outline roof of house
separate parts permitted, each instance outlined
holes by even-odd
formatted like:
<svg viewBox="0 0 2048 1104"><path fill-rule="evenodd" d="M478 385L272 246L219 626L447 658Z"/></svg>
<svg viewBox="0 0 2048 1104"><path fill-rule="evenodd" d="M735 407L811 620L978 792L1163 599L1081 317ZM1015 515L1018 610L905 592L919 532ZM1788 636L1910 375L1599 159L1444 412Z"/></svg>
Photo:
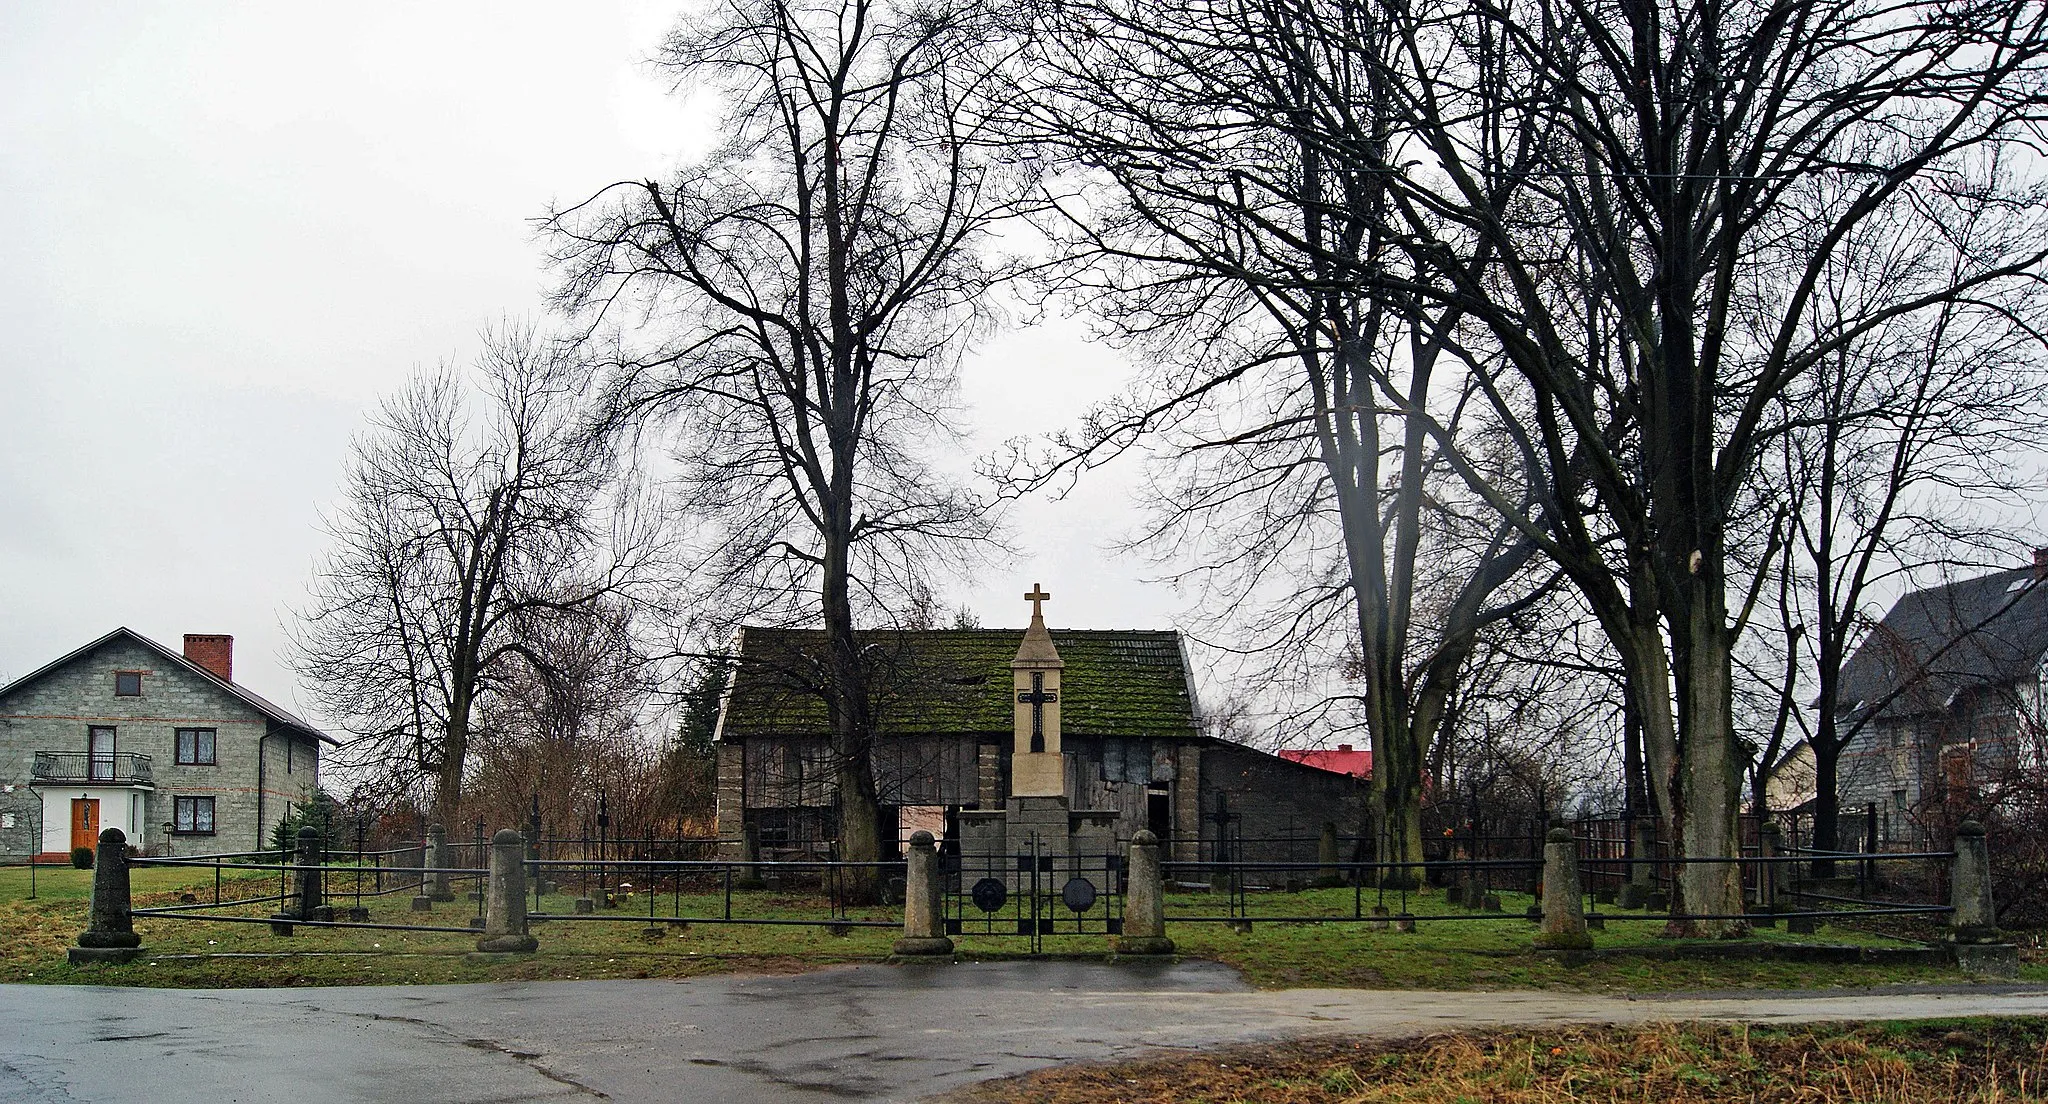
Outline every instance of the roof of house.
<svg viewBox="0 0 2048 1104"><path fill-rule="evenodd" d="M338 740L238 683L223 679L207 668L131 629L122 626L1 687L0 699L25 686L114 641L127 640L155 652L168 661L212 683L275 723L335 746L341 744Z"/></svg>
<svg viewBox="0 0 2048 1104"><path fill-rule="evenodd" d="M1900 686L1905 689L1883 709L1886 716L1912 716L1945 710L1962 694L1974 689L2006 685L2032 675L2048 650L2048 583L2027 566L1917 591L1902 597L1868 635L1842 670L1837 698L1851 709L1870 709Z"/></svg>
<svg viewBox="0 0 2048 1104"><path fill-rule="evenodd" d="M1355 749L1351 744L1340 744L1336 749L1282 749L1277 754L1285 760L1362 779L1371 777L1372 755L1370 749Z"/></svg>
<svg viewBox="0 0 2048 1104"><path fill-rule="evenodd" d="M876 700L881 731L898 734L1009 734L1013 728L1012 664L1024 632L1019 629L876 630L858 634L878 675ZM1191 737L1199 734L1199 711L1179 632L1142 630L1053 630L1052 638L1064 663L1060 693L1061 732L1066 736ZM751 735L827 735L829 730L819 674L826 640L823 631L750 627L742 629L736 650L738 657L719 727L720 740Z"/></svg>

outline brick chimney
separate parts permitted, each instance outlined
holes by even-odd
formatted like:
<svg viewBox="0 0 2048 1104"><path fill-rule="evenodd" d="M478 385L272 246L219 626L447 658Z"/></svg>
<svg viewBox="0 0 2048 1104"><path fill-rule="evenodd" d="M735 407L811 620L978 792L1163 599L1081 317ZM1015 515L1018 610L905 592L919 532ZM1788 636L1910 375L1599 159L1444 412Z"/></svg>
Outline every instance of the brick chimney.
<svg viewBox="0 0 2048 1104"><path fill-rule="evenodd" d="M232 662L233 640L232 635L208 634L184 634L184 655L186 659L206 669L225 681L232 681Z"/></svg>

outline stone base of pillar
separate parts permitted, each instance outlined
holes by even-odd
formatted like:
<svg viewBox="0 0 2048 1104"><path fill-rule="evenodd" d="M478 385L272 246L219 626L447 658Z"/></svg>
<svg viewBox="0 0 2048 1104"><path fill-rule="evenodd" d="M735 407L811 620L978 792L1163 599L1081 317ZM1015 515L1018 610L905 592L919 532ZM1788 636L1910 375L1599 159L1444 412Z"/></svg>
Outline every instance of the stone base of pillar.
<svg viewBox="0 0 2048 1104"><path fill-rule="evenodd" d="M333 923L335 912L331 906L318 906L312 910L311 920L326 923Z"/></svg>
<svg viewBox="0 0 2048 1104"><path fill-rule="evenodd" d="M1979 944L1957 943L1952 945L1957 967L1961 972L1980 976L2007 979L2018 977L2019 968L2018 948L2012 944Z"/></svg>
<svg viewBox="0 0 2048 1104"><path fill-rule="evenodd" d="M67 949L68 963L74 965L124 964L147 954L147 948L137 946L121 947L94 947L74 946Z"/></svg>
<svg viewBox="0 0 2048 1104"><path fill-rule="evenodd" d="M411 899L410 906L412 912L430 912L432 908L432 898L428 896L416 896Z"/></svg>
<svg viewBox="0 0 2048 1104"><path fill-rule="evenodd" d="M428 895L431 900L438 902L452 902L457 898L452 891L437 891Z"/></svg>
<svg viewBox="0 0 2048 1104"><path fill-rule="evenodd" d="M1559 950L1570 951L1589 950L1594 946L1590 936L1583 933L1561 933L1539 932L1532 940L1534 946L1540 950Z"/></svg>
<svg viewBox="0 0 2048 1104"><path fill-rule="evenodd" d="M478 940L476 945L479 953L486 954L531 954L537 950L537 940L531 934L507 934Z"/></svg>
<svg viewBox="0 0 2048 1104"><path fill-rule="evenodd" d="M573 912L578 915L589 915L595 912L595 902L593 898L587 897L579 897L573 901Z"/></svg>
<svg viewBox="0 0 2048 1104"><path fill-rule="evenodd" d="M1161 957L1174 955L1176 951L1176 944L1171 938L1160 936L1153 937L1119 936L1111 941L1117 957Z"/></svg>
<svg viewBox="0 0 2048 1104"><path fill-rule="evenodd" d="M295 912L287 911L271 915L269 927L273 935L289 937L293 934L293 923L299 919Z"/></svg>
<svg viewBox="0 0 2048 1104"><path fill-rule="evenodd" d="M892 953L897 956L912 957L949 956L954 953L955 947L951 939L944 936L906 937L897 939L892 946Z"/></svg>
<svg viewBox="0 0 2048 1104"><path fill-rule="evenodd" d="M369 918L369 910L365 907L351 907L346 911L349 922L358 923L367 922Z"/></svg>

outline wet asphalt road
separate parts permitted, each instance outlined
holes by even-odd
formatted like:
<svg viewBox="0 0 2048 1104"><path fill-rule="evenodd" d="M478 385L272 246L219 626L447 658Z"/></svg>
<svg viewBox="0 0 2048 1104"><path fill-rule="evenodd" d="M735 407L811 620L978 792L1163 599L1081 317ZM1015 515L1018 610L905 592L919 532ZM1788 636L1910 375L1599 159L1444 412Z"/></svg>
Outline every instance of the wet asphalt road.
<svg viewBox="0 0 2048 1104"><path fill-rule="evenodd" d="M1640 999L1541 993L1446 993L1331 990L1251 992L1226 968L1202 963L1149 966L1054 962L1006 962L902 967L863 966L793 976L432 986L208 991L0 985L0 1101L297 1102L726 1101L912 1100L978 1081L1065 1061L1113 1059L1156 1050L1315 1033L1407 1034L1460 1026L1681 1019L1816 1020L1998 1014L2048 1015L2048 989L1971 987L1942 992Z"/></svg>

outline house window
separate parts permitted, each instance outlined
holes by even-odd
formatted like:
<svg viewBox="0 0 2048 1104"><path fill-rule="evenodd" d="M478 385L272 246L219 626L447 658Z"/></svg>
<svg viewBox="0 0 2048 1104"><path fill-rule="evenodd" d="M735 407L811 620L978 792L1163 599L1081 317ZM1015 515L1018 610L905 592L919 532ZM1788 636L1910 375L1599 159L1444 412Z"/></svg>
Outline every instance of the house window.
<svg viewBox="0 0 2048 1104"><path fill-rule="evenodd" d="M174 831L181 834L213 834L215 830L215 798L210 796L202 797L179 796L174 798Z"/></svg>
<svg viewBox="0 0 2048 1104"><path fill-rule="evenodd" d="M93 781L114 781L116 768L116 729L108 726L90 726L88 730L88 748L87 779Z"/></svg>
<svg viewBox="0 0 2048 1104"><path fill-rule="evenodd" d="M208 728L182 728L176 730L175 763L182 765L216 765L215 742L216 730Z"/></svg>
<svg viewBox="0 0 2048 1104"><path fill-rule="evenodd" d="M142 672L136 671L117 671L115 675L115 687L114 692L116 696L142 696Z"/></svg>

